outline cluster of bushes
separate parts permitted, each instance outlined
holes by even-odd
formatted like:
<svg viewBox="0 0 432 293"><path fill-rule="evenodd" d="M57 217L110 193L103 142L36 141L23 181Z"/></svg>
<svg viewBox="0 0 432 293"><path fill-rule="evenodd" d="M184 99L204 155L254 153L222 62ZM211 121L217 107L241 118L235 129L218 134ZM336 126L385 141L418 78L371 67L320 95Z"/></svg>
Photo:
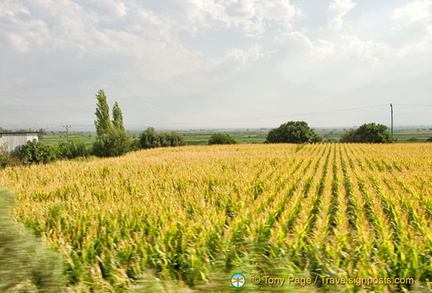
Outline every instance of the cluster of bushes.
<svg viewBox="0 0 432 293"><path fill-rule="evenodd" d="M138 143L139 148L146 149L160 147L170 147L181 146L186 145L183 136L173 131L166 133L157 133L151 126L144 131L140 134L139 138Z"/></svg>
<svg viewBox="0 0 432 293"><path fill-rule="evenodd" d="M73 139L65 141L61 141L58 145L47 145L40 141L29 141L18 150L12 154L8 154L5 147L0 147L0 169L7 166L26 165L37 163L48 163L60 159L65 159L86 158L91 156L106 157L121 155L134 150L162 147L167 147L182 146L186 144L184 140L183 136L173 131L165 133L157 133L153 128L149 128L140 134L138 139L132 140L128 134L108 135L103 136L95 142L92 146L88 146L82 141Z"/></svg>
<svg viewBox="0 0 432 293"><path fill-rule="evenodd" d="M91 150L84 144L86 143L76 140L61 141L58 146L52 145L46 145L39 141L33 140L34 141L29 141L17 151L11 154L6 153L6 148L0 148L0 167L20 165L28 165L36 163L47 163L52 162L58 159L72 159L80 157L87 157L91 155Z"/></svg>

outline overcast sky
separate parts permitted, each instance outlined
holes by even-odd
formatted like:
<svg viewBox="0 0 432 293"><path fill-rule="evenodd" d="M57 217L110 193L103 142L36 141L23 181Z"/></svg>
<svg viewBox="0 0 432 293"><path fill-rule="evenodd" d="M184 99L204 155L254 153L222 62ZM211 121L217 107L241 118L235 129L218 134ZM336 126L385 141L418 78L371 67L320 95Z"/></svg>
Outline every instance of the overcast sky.
<svg viewBox="0 0 432 293"><path fill-rule="evenodd" d="M290 120L304 120L314 127L361 125L367 122L390 124L390 102L394 105L395 125L432 125L432 0L401 1L301 0L183 0L0 0L0 127L60 128L66 124L73 125L72 130L85 126L93 126L97 90L104 89L110 106L117 100L122 110L126 127L187 128L230 127L275 127Z"/></svg>

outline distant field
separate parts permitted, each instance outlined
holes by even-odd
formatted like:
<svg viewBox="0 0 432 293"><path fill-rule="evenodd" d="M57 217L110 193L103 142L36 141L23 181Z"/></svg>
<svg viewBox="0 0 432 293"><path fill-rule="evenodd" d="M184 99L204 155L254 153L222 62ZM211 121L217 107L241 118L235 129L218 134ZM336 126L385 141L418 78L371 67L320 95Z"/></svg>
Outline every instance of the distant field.
<svg viewBox="0 0 432 293"><path fill-rule="evenodd" d="M220 130L200 130L178 131L179 133L183 135L188 145L203 145L207 143L212 134L217 132L229 134L232 137L239 143L261 143L265 142L269 129L224 129ZM432 136L432 129L428 128L407 129L396 129L393 136L400 142L420 142L425 141ZM348 128L343 129L339 128L333 129L315 129L318 135L322 137L324 141L337 141ZM96 138L96 133L90 132L70 132L69 137L71 139L76 139L84 141L88 145L92 144ZM66 139L66 132L50 132L44 136L42 141L47 144L57 144L61 141ZM130 135L134 138L139 138L139 132L130 132Z"/></svg>
<svg viewBox="0 0 432 293"><path fill-rule="evenodd" d="M187 144L192 145L200 145L207 144L212 134L217 133L224 133L229 135L236 140L237 143L261 143L265 142L268 130L248 130L210 130L184 131L179 133L184 135Z"/></svg>
<svg viewBox="0 0 432 293"><path fill-rule="evenodd" d="M188 145L202 145L207 143L212 134L218 132L222 133L226 133L233 137L238 143L262 143L265 141L268 131L269 130L192 130L188 131L177 131L183 135ZM69 132L69 139L75 139L83 141L89 145L93 143L96 138L96 133L90 132ZM50 132L43 136L42 142L49 144L57 144L61 141L66 139L66 132ZM139 132L128 132L134 138L139 138Z"/></svg>
<svg viewBox="0 0 432 293"><path fill-rule="evenodd" d="M125 292L131 288L144 292L179 292L181 288L193 288L196 292L260 292L267 291L312 292L319 286L329 292L357 292L361 290L373 290L377 292L408 290L426 292L426 281L432 281L432 144L411 143L383 145L336 144L296 145L287 144L210 146L191 146L138 151L118 158L94 159L86 162L60 161L51 164L9 168L0 171L0 186L15 191L19 198L14 211L15 217L62 254L67 264L68 285L78 292ZM245 291L232 287L229 280L234 273L242 273L246 278ZM269 277L285 278L284 286L269 286Z"/></svg>
<svg viewBox="0 0 432 293"><path fill-rule="evenodd" d="M67 136L65 132L50 132L45 135L44 134L41 141L44 143L49 144L57 144L61 141L63 141L67 140ZM96 133L90 132L70 132L68 138L83 141L88 145L92 144L95 141L96 137Z"/></svg>
<svg viewBox="0 0 432 293"><path fill-rule="evenodd" d="M432 129L427 128L429 129L421 129L399 130L395 132L395 137L399 139L397 140L404 141L424 141L432 137Z"/></svg>

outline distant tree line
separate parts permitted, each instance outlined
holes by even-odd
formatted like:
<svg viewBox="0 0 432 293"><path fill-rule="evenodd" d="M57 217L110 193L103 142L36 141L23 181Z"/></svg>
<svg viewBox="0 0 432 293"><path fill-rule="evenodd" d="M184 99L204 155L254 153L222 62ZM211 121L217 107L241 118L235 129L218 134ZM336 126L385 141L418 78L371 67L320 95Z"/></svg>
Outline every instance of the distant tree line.
<svg viewBox="0 0 432 293"><path fill-rule="evenodd" d="M315 133L313 129L311 129L305 121L290 121L270 131L267 136L266 143L315 143L322 142L322 138ZM393 142L393 138L385 125L372 123L364 124L358 128L350 130L344 133L338 142L347 143L389 143Z"/></svg>
<svg viewBox="0 0 432 293"><path fill-rule="evenodd" d="M265 143L294 143L298 144L307 143L321 143L323 140L313 129L309 127L307 123L303 121L289 121L289 122L282 124L278 128L272 129L267 135ZM369 123L361 126L357 129L350 130L344 133L339 142L372 143L387 143L394 142L386 126L381 124ZM216 133L211 136L207 144L228 144L237 143L228 134Z"/></svg>

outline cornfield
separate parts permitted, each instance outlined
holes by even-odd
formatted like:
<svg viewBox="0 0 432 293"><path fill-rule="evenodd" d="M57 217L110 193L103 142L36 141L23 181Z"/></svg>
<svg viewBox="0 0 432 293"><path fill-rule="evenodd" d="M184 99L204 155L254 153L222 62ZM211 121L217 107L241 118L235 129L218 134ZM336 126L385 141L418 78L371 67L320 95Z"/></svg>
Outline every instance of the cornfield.
<svg viewBox="0 0 432 293"><path fill-rule="evenodd" d="M52 164L10 168L0 171L0 187L14 191L17 196L14 217L27 226L64 257L69 287L78 292L122 292L145 289L147 276L199 291L235 291L228 281L231 273L242 273L247 279L254 276L292 277L318 279L318 283L306 285L303 289L337 291L368 291L427 290L427 282L432 281L432 144L320 144L312 145L271 144L267 145L195 146L138 151L118 158L83 161L59 161ZM388 280L371 284L328 284L331 278L340 279L358 278ZM248 291L288 290L287 286L279 288L265 284L257 285L247 282ZM403 285L392 282L396 278L414 280Z"/></svg>

